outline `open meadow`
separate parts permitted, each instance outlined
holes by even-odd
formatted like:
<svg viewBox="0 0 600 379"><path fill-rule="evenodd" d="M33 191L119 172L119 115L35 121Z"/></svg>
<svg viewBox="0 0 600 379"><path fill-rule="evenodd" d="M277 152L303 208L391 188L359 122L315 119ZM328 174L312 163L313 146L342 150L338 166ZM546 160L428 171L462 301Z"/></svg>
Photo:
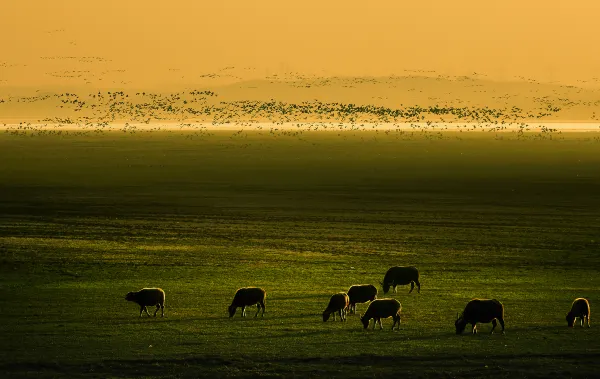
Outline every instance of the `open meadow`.
<svg viewBox="0 0 600 379"><path fill-rule="evenodd" d="M600 140L597 134L564 133L558 138L494 138L491 133L445 133L435 137L377 132L306 132L300 135L253 132L237 133L218 131L190 139L184 132L127 133L109 132L94 136L61 135L23 136L0 133L0 371L3 377L95 377L99 378L152 377L447 377L529 378L595 377L600 371L600 327L569 329L564 317L575 297L588 297L594 315L600 304ZM391 319L383 320L384 330L363 330L358 315L349 315L347 322L322 321L321 315L331 295L363 282L379 287L388 267L413 264L421 270L421 294L402 285L393 296L402 303L402 322L399 331L391 331ZM496 298L505 305L506 334L488 334L491 324L479 325L479 334L456 336L453 323L470 298ZM249 317L228 319L227 309L237 288L256 285L268 291L265 318L252 319L255 307L248 310ZM138 317L140 307L124 300L125 293L145 287L162 287L166 293L165 318ZM358 312L365 312L367 304L358 304Z"/></svg>

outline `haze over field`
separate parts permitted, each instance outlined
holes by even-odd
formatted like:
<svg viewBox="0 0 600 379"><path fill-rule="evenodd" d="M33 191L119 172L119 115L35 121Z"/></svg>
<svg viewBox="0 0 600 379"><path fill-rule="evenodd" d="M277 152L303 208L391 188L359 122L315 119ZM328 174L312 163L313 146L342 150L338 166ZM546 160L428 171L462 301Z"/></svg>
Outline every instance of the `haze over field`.
<svg viewBox="0 0 600 379"><path fill-rule="evenodd" d="M122 91L131 97L140 92L168 95L210 90L217 94L216 104L244 101L299 103L312 101L378 106L394 109L431 106L506 109L521 108L525 121L556 121L595 122L600 114L600 53L592 47L600 45L600 35L593 29L600 5L592 0L578 2L575 6L556 1L509 1L491 4L474 1L411 3L384 1L368 7L356 1L305 2L291 5L275 1L214 3L182 1L167 5L158 1L105 2L91 4L68 0L58 3L35 1L7 2L0 7L0 41L4 49L0 61L0 122L39 121L51 118L75 118L57 103L38 98L68 93L76 94L82 102L92 94ZM170 115L166 120L179 122L181 118Z"/></svg>
<svg viewBox="0 0 600 379"><path fill-rule="evenodd" d="M118 85L120 80L131 85L163 85L211 81L210 74L231 66L244 70L234 74L245 79L286 72L333 76L375 76L400 75L406 70L434 71L444 75L468 75L477 72L503 81L527 76L537 80L575 82L596 77L597 85L600 53L592 47L600 45L600 37L596 29L596 17L600 10L600 5L592 0L569 4L559 1L508 1L490 4L474 0L415 2L382 1L368 6L358 1L306 1L301 4L287 4L272 0L250 3L241 1L217 2L177 1L170 3L155 1L130 1L125 3L112 0L95 3L67 0L56 3L29 0L3 3L0 20L4 60L11 72L3 78L8 85L65 85L57 70L77 70L95 85L101 84L102 72Z"/></svg>

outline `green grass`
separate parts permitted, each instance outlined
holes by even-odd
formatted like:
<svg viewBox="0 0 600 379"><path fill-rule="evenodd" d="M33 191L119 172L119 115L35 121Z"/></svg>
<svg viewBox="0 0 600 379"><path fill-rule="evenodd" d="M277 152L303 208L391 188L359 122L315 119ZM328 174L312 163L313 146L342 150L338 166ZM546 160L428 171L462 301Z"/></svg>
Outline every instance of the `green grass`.
<svg viewBox="0 0 600 379"><path fill-rule="evenodd" d="M381 133L314 133L298 138L250 133L240 139L223 132L203 139L189 139L175 133L123 136L115 133L92 137L0 137L0 362L3 377L212 377L216 376L445 377L591 377L600 370L600 329L568 329L564 317L575 297L589 297L593 312L600 290L600 145L588 136L569 135L560 140L498 140L477 134L434 141L422 138L403 139ZM356 314L345 323L320 321L330 296L357 283L379 283L389 266L416 265L422 273L422 292L409 294L406 285L393 294L404 306L400 331L390 331L392 320L384 320L384 331L364 331ZM480 335L455 336L453 322L457 314L472 297L494 297L505 303L507 335L488 335L491 325L480 325ZM268 291L265 319L228 319L226 310L237 287L260 286ZM125 293L147 286L161 286L167 293L166 318L139 318L137 305L124 301Z"/></svg>

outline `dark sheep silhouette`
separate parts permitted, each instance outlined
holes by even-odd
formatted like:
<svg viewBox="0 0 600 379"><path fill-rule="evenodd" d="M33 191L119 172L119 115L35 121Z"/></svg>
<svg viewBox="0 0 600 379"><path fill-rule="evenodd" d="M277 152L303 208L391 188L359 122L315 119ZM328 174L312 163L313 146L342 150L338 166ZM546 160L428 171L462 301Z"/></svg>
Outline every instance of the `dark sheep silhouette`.
<svg viewBox="0 0 600 379"><path fill-rule="evenodd" d="M401 304L395 299L376 299L371 302L366 312L361 317L361 321L365 329L367 329L371 319L374 319L373 329L374 329L378 321L381 329L383 329L381 319L392 317L394 321L392 327L392 331L397 324L399 330L401 319Z"/></svg>
<svg viewBox="0 0 600 379"><path fill-rule="evenodd" d="M493 333L498 321L502 328L502 334L504 334L505 327L504 322L504 307L497 299L473 299L468 303L460 316L457 315L457 319L455 322L456 334L461 334L464 330L467 324L472 324L472 334L477 333L476 326L477 323L492 323L492 329L490 333Z"/></svg>
<svg viewBox="0 0 600 379"><path fill-rule="evenodd" d="M411 266L396 266L390 268L385 275L383 282L380 284L382 285L384 294L388 293L390 287L393 287L393 292L396 293L396 285L404 285L411 284L410 294L413 290L416 283L418 290L420 294L419 270L415 267Z"/></svg>
<svg viewBox="0 0 600 379"><path fill-rule="evenodd" d="M364 303L375 300L377 297L378 290L374 285L368 284L364 284L362 285L352 285L349 289L347 293L349 297L349 312L356 314L356 303Z"/></svg>
<svg viewBox="0 0 600 379"><path fill-rule="evenodd" d="M571 309L566 316L566 320L569 327L573 327L576 318L579 318L581 327L583 327L586 319L588 328L590 327L590 306L588 300L584 298L576 298L572 304Z"/></svg>
<svg viewBox="0 0 600 379"><path fill-rule="evenodd" d="M231 304L228 308L230 318L234 316L238 307L242 307L242 317L246 317L246 313L245 309L247 306L257 305L257 311L254 317L257 317L262 308L262 313L261 317L264 317L266 296L266 293L263 289L255 287L247 287L238 289L235 295Z"/></svg>
<svg viewBox="0 0 600 379"><path fill-rule="evenodd" d="M140 318L144 311L150 316L146 307L149 306L156 306L156 309L154 313L154 317L156 317L156 314L160 308L161 310L161 317L164 317L165 292L159 288L144 288L139 291L135 292L130 292L125 296L125 300L134 302L140 305Z"/></svg>
<svg viewBox="0 0 600 379"><path fill-rule="evenodd" d="M335 317L336 311L340 317L340 321L346 321L346 313L349 306L349 298L347 294L343 292L332 295L330 299L329 303L327 307L322 314L324 323L329 319L331 314L333 314L333 319L335 322Z"/></svg>

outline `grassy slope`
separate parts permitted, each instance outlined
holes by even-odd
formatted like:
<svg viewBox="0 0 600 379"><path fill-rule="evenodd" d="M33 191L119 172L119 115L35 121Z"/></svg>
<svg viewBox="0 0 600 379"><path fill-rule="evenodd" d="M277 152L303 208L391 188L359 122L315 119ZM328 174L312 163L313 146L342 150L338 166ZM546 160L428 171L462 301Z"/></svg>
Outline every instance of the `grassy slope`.
<svg viewBox="0 0 600 379"><path fill-rule="evenodd" d="M590 376L598 371L598 328L568 330L563 317L575 296L589 297L593 309L599 295L600 161L599 144L574 135L560 141L502 141L477 137L433 141L422 139L403 140L380 134L314 134L298 138L250 134L238 139L224 133L194 141L175 134L84 137L0 137L0 329L3 339L0 369L12 376L192 376L311 375L350 376L412 374L416 376ZM408 295L406 286L394 295L404 305L402 331L363 332L356 315L345 324L319 321L330 295L357 283L378 283L389 266L415 264L422 272L423 293ZM454 336L454 317L471 297L496 297L506 305L507 336L487 335L490 325L481 325L479 336ZM227 319L225 310L236 288L247 285L263 286L268 292L265 320ZM160 286L167 291L166 319L138 319L136 306L123 300L124 293L146 286Z"/></svg>

